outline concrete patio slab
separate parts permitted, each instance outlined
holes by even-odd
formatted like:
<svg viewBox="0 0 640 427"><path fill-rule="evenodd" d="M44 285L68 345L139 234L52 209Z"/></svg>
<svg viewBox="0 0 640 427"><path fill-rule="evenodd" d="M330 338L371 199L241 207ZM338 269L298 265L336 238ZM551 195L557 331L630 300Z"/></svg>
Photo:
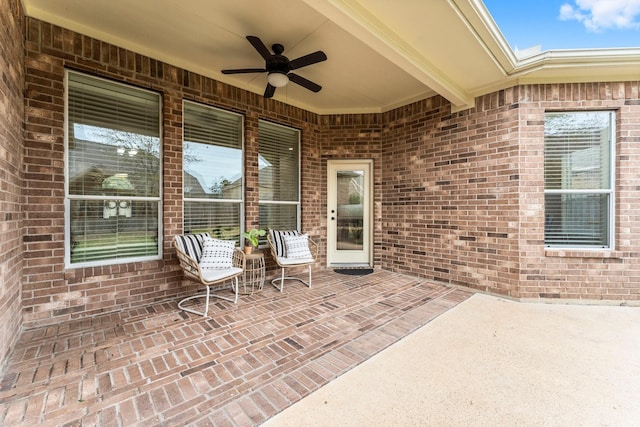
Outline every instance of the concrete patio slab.
<svg viewBox="0 0 640 427"><path fill-rule="evenodd" d="M304 426L467 426L471 425L546 426L637 426L640 421L640 307L625 307L519 303L477 293L418 330L290 407L263 424L267 427Z"/></svg>

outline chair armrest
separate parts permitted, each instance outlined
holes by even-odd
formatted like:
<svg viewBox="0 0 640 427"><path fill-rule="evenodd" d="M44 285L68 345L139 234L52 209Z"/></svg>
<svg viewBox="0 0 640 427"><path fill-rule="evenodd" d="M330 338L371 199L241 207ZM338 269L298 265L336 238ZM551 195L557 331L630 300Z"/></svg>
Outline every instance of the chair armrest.
<svg viewBox="0 0 640 427"><path fill-rule="evenodd" d="M308 237L308 246L314 260L317 258L319 247L318 243L314 241L311 237ZM267 240L270 250L272 256L274 260L277 259L275 244L272 241L270 233L267 233Z"/></svg>
<svg viewBox="0 0 640 427"><path fill-rule="evenodd" d="M201 268L196 260L177 247L175 247L181 267L186 275L197 280L202 281L203 279ZM246 263L246 258L244 252L238 248L234 248L232 263L233 267L241 268L244 271Z"/></svg>
<svg viewBox="0 0 640 427"><path fill-rule="evenodd" d="M235 248L233 254L232 266L240 268L244 271L245 270L246 262L246 257L244 252L239 248Z"/></svg>
<svg viewBox="0 0 640 427"><path fill-rule="evenodd" d="M317 258L319 247L318 243L314 241L311 237L308 237L309 248L314 259L314 260L317 259Z"/></svg>
<svg viewBox="0 0 640 427"><path fill-rule="evenodd" d="M176 246L176 251L180 265L185 275L200 281L202 277L200 267L197 261L193 258L177 247Z"/></svg>

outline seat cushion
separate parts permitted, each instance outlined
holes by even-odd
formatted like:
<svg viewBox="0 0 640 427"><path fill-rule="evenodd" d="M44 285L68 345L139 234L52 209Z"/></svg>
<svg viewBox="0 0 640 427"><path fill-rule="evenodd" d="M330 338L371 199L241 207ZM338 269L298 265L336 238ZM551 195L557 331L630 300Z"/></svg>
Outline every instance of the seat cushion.
<svg viewBox="0 0 640 427"><path fill-rule="evenodd" d="M284 239L286 250L286 257L293 259L305 259L312 258L312 255L309 249L308 242L308 235L304 234L299 235L285 235Z"/></svg>
<svg viewBox="0 0 640 427"><path fill-rule="evenodd" d="M202 275L203 279L207 282L211 282L224 279L224 278L229 277L242 272L242 269L237 267L230 267L232 268L218 269L202 269Z"/></svg>
<svg viewBox="0 0 640 427"><path fill-rule="evenodd" d="M309 264L314 262L316 261L312 258L286 258L288 257L280 258L279 256L278 261L280 265L287 266L302 265Z"/></svg>
<svg viewBox="0 0 640 427"><path fill-rule="evenodd" d="M235 241L232 241L216 239L206 236L203 240L203 244L202 255L199 264L202 269L225 269L233 267L233 254L235 246Z"/></svg>
<svg viewBox="0 0 640 427"><path fill-rule="evenodd" d="M200 262L202 254L203 246L203 242L205 237L210 237L209 233L199 233L197 234L191 234L179 235L175 236L175 242L177 247L184 252L189 256L194 259L198 262Z"/></svg>
<svg viewBox="0 0 640 427"><path fill-rule="evenodd" d="M271 240L275 249L276 255L278 257L286 257L286 248L284 240L284 236L295 236L301 234L296 230L285 231L277 230L269 230Z"/></svg>

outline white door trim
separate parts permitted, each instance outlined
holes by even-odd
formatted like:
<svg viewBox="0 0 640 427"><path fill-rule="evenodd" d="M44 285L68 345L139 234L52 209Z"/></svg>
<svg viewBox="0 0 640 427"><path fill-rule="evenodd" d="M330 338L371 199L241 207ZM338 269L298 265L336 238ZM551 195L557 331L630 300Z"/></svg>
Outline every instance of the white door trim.
<svg viewBox="0 0 640 427"><path fill-rule="evenodd" d="M343 160L327 160L327 267L373 267L373 170L373 159L347 159ZM337 172L345 170L364 171L363 190L363 222L362 226L363 230L362 249L358 250L337 249L337 212L338 208L337 193Z"/></svg>

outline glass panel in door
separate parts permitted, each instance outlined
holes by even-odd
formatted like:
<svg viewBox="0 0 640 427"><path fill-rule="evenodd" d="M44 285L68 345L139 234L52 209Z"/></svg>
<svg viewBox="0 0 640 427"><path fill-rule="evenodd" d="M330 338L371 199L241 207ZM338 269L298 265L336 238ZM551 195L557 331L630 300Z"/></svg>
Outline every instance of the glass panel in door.
<svg viewBox="0 0 640 427"><path fill-rule="evenodd" d="M364 190L364 170L340 170L336 172L337 188L337 209L336 218L337 224L336 247L338 251L343 250L362 250L363 246L363 212Z"/></svg>

